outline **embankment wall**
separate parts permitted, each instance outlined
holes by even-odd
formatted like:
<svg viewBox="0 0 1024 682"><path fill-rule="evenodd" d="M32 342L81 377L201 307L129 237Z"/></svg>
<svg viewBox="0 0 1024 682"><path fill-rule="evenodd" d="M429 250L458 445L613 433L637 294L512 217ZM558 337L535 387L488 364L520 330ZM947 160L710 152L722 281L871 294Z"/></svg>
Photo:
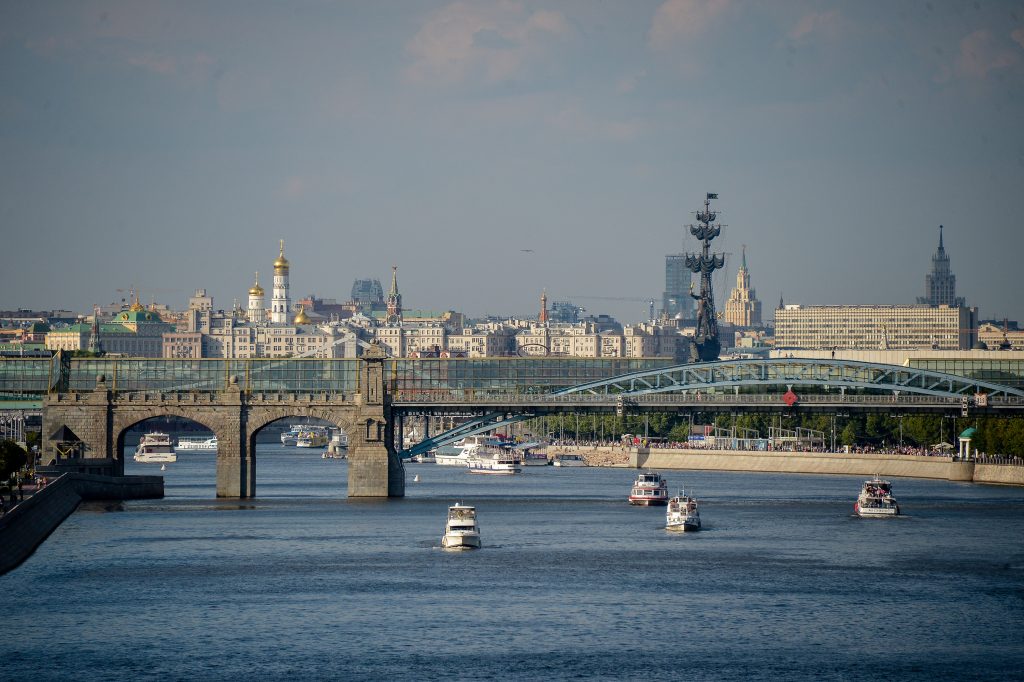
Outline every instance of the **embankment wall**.
<svg viewBox="0 0 1024 682"><path fill-rule="evenodd" d="M74 511L83 500L116 500L162 498L164 494L163 478L159 476L137 476L115 477L85 474L69 473L59 477L27 499L21 502L0 520L0 574L6 573L24 562L46 538Z"/></svg>
<svg viewBox="0 0 1024 682"><path fill-rule="evenodd" d="M637 468L767 472L782 473L827 474L924 478L1011 485L1024 485L1024 467L955 461L948 457L873 454L846 455L841 453L743 452L720 450L650 450L639 448L630 452L630 465Z"/></svg>

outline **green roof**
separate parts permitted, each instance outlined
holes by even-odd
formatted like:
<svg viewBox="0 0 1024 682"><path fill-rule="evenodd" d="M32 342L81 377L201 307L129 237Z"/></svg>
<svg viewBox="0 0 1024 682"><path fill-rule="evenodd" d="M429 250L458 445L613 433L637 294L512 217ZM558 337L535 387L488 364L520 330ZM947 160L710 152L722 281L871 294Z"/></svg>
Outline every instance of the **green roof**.
<svg viewBox="0 0 1024 682"><path fill-rule="evenodd" d="M113 321L119 323L159 322L162 321L158 313L154 311L142 310L136 311L129 310L118 313L113 319Z"/></svg>
<svg viewBox="0 0 1024 682"><path fill-rule="evenodd" d="M977 429L973 427L969 427L960 434L959 438L964 439L968 439L973 437L977 433Z"/></svg>

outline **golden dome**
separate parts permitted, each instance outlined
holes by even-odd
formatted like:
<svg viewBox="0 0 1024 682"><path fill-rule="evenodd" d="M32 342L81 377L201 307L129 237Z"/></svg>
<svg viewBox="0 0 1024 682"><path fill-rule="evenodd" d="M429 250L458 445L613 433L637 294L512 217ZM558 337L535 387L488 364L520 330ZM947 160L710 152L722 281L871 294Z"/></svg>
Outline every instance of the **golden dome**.
<svg viewBox="0 0 1024 682"><path fill-rule="evenodd" d="M296 314L293 322L297 325L305 324L309 324L311 321L305 313L304 310L304 306L300 305L298 313Z"/></svg>
<svg viewBox="0 0 1024 682"><path fill-rule="evenodd" d="M284 241L283 238L280 242L280 250L279 257L273 262L275 272L287 271L289 267L289 262L284 255Z"/></svg>
<svg viewBox="0 0 1024 682"><path fill-rule="evenodd" d="M264 289L259 285L258 280L258 273L257 271L254 285L250 288L248 292L250 296L264 296Z"/></svg>

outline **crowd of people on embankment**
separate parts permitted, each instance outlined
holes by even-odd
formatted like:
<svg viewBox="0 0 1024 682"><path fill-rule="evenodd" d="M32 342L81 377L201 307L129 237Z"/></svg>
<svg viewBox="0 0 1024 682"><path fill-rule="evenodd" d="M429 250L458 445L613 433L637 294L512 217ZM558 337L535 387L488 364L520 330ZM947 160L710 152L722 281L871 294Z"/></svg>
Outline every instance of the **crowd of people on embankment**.
<svg viewBox="0 0 1024 682"><path fill-rule="evenodd" d="M30 473L25 472L13 475L6 485L0 485L0 517L12 510L21 502L30 497L47 484L46 478Z"/></svg>

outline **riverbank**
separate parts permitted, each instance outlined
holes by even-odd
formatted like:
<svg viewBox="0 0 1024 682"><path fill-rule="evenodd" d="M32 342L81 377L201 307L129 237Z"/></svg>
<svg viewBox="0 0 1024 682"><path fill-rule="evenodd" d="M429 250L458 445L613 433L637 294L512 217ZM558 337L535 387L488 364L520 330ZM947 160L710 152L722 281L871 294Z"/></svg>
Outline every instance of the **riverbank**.
<svg viewBox="0 0 1024 682"><path fill-rule="evenodd" d="M0 519L0 574L6 573L24 562L46 538L85 500L114 500L162 498L164 494L163 478L159 476L135 476L113 477L88 474L70 473L60 476L15 506Z"/></svg>
<svg viewBox="0 0 1024 682"><path fill-rule="evenodd" d="M1020 486L1024 486L1024 466L955 461L950 456L925 456L890 454L859 454L804 452L781 452L628 448L617 446L570 447L558 446L550 450L549 455L569 453L582 455L589 466L662 469L733 471L780 473L823 474L904 477Z"/></svg>

